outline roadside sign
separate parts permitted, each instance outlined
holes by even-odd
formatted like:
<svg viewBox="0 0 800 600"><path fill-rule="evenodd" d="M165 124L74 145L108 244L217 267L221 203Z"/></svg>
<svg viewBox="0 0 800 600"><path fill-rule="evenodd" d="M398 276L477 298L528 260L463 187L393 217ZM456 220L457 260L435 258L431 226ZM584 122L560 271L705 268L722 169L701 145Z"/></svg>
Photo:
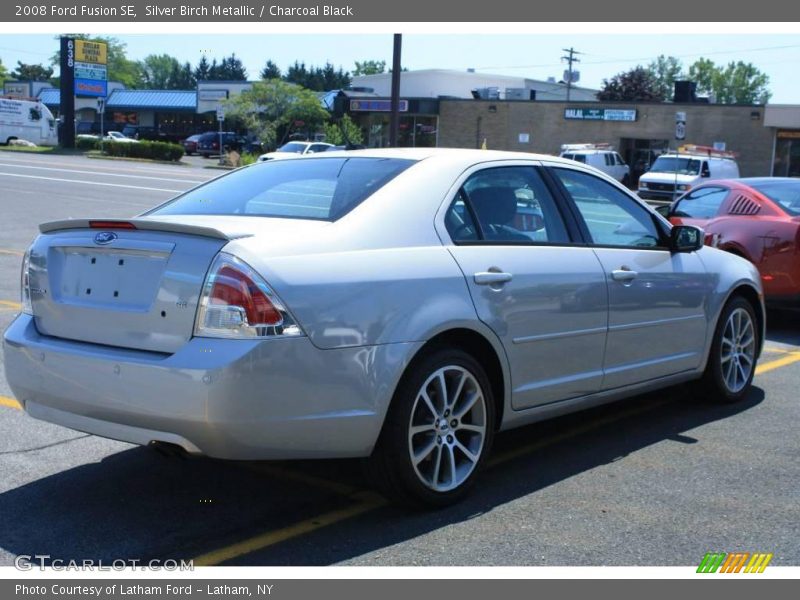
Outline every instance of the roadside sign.
<svg viewBox="0 0 800 600"><path fill-rule="evenodd" d="M675 140L684 140L686 137L686 112L675 112Z"/></svg>
<svg viewBox="0 0 800 600"><path fill-rule="evenodd" d="M104 65L76 61L74 61L74 74L75 78L91 80L107 80L107 67Z"/></svg>
<svg viewBox="0 0 800 600"><path fill-rule="evenodd" d="M97 42L85 40L75 40L75 61L79 62L99 64L103 65L107 64L107 44L103 42Z"/></svg>

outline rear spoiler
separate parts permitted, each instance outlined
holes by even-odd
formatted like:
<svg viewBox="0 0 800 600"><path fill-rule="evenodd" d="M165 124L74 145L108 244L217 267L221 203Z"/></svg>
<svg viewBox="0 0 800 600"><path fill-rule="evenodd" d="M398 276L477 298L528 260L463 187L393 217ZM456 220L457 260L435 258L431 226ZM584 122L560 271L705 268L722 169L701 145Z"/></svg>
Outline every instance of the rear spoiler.
<svg viewBox="0 0 800 600"><path fill-rule="evenodd" d="M136 229L134 230L157 231L191 235L229 241L244 237L249 237L252 233L224 233L216 228L140 218L124 219L93 219L81 218L53 221L40 224L39 229L41 233L49 233L57 231L77 229L87 229L110 230L116 229L125 230Z"/></svg>

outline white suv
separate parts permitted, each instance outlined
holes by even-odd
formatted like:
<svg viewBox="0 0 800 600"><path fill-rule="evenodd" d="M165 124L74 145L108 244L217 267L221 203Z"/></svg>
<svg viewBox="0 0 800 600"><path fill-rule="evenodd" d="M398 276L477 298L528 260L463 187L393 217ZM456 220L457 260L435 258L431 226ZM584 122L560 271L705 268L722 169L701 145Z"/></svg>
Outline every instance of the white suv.
<svg viewBox="0 0 800 600"><path fill-rule="evenodd" d="M619 154L609 144L564 144L561 148L561 157L589 165L607 174L625 185L630 185L630 169Z"/></svg>

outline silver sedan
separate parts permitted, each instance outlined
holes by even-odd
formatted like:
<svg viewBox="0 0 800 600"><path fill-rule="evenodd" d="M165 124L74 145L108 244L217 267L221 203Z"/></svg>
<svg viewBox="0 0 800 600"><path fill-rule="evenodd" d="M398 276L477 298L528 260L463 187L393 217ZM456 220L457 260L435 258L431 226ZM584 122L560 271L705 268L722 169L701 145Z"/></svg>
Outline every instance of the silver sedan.
<svg viewBox="0 0 800 600"><path fill-rule="evenodd" d="M367 457L378 482L390 497L425 506L455 502L469 489L489 452L496 432L693 379L704 397L730 402L743 398L751 384L765 329L762 289L756 269L747 261L704 245L700 229L671 225L615 181L592 168L549 156L469 150L408 149L325 153L314 157L258 163L213 180L130 220L80 219L46 223L24 258L22 277L23 310L4 334L5 367L10 388L31 416L85 432L138 444L169 443L193 453L228 459Z"/></svg>

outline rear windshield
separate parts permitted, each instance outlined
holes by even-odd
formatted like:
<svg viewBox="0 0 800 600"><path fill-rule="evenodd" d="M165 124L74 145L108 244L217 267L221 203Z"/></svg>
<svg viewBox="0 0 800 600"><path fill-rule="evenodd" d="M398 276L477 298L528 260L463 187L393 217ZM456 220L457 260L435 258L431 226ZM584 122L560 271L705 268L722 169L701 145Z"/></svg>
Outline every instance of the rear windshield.
<svg viewBox="0 0 800 600"><path fill-rule="evenodd" d="M780 205L780 207L792 216L800 215L800 181L774 181L776 182L750 183L749 185L760 192L774 202Z"/></svg>
<svg viewBox="0 0 800 600"><path fill-rule="evenodd" d="M151 215L241 215L322 220L335 221L349 212L415 162L411 160L359 157L355 158L324 158L265 161L234 172L188 192L146 214Z"/></svg>

